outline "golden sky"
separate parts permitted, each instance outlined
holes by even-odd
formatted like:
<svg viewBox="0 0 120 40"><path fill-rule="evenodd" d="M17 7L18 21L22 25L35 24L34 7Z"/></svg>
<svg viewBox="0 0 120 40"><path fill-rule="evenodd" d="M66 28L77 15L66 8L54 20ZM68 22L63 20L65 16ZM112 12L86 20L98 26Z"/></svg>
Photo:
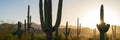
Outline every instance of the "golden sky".
<svg viewBox="0 0 120 40"><path fill-rule="evenodd" d="M77 21L78 16L80 20L79 20L83 27L84 26L89 26L91 28L95 28L97 23L99 23L99 19L100 7L102 3L104 6L105 22L109 24L116 25L120 25L120 15L119 17L120 13L120 7L119 3L120 5L120 0L63 0L63 9L62 16L61 25L65 25L66 21L70 22L69 23L69 25L78 25L76 24L77 22ZM39 5L39 0L0 0L0 21L5 20L3 21L9 22L13 22L14 20L14 23L18 23L16 22L19 21L24 22L24 18L25 20L27 16L27 6L29 3L31 10L30 8L30 13L32 17L32 22L34 22L40 24L39 12L39 8L38 3ZM53 17L53 25L54 25L56 18L57 12L57 8L58 0L53 0L53 15L52 13Z"/></svg>

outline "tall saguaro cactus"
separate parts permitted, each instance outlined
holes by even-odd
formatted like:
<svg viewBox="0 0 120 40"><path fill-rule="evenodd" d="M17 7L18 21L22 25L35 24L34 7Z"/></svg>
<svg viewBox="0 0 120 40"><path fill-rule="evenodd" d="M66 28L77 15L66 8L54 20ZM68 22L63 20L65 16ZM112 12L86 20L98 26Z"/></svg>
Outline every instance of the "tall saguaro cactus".
<svg viewBox="0 0 120 40"><path fill-rule="evenodd" d="M103 5L101 5L100 14L100 24L97 24L97 27L100 33L100 40L105 40L105 34L108 30L110 26L110 24L106 24L104 21L104 12Z"/></svg>
<svg viewBox="0 0 120 40"><path fill-rule="evenodd" d="M93 34L94 40L96 40L96 29L97 28L93 29Z"/></svg>
<svg viewBox="0 0 120 40"><path fill-rule="evenodd" d="M64 34L66 38L65 40L68 40L68 36L70 33L70 28L68 28L68 20L66 23L66 32L65 30Z"/></svg>
<svg viewBox="0 0 120 40"><path fill-rule="evenodd" d="M116 40L116 26L113 25L112 28L112 39L115 40Z"/></svg>
<svg viewBox="0 0 120 40"><path fill-rule="evenodd" d="M26 20L24 20L24 29L26 33Z"/></svg>
<svg viewBox="0 0 120 40"><path fill-rule="evenodd" d="M77 40L79 40L79 35L81 32L81 24L79 24L79 18L77 18ZM79 25L80 25L80 26L79 27Z"/></svg>
<svg viewBox="0 0 120 40"><path fill-rule="evenodd" d="M21 29L22 23L18 21L18 40L21 40Z"/></svg>
<svg viewBox="0 0 120 40"><path fill-rule="evenodd" d="M62 12L62 1L64 0L59 0L58 9L57 15L57 19L55 24L56 25L52 26L52 0L44 0L44 4L43 4L42 5L42 0L40 0L39 3L40 17L41 26L42 30L46 33L46 40L52 40L52 35L53 31L58 30L59 24L60 26ZM42 6L44 5L44 7ZM44 10L44 11L43 12L43 10Z"/></svg>
<svg viewBox="0 0 120 40"><path fill-rule="evenodd" d="M31 34L31 40L34 40L34 28L30 25L32 25L31 21L30 10L30 5L28 5L28 9L27 20L27 28L30 33L30 29L32 31Z"/></svg>
<svg viewBox="0 0 120 40"><path fill-rule="evenodd" d="M27 28L29 32L30 28L29 30L30 27L30 13L29 15L30 10L30 6L28 4L28 9L27 20Z"/></svg>

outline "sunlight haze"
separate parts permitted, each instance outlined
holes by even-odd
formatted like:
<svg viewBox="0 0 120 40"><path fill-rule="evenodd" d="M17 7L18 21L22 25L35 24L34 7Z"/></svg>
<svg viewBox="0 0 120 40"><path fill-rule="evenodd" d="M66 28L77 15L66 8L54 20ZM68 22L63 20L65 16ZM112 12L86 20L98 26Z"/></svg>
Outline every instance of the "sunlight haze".
<svg viewBox="0 0 120 40"><path fill-rule="evenodd" d="M97 25L100 21L99 17L100 15L100 7L102 3L104 6L104 15L105 13L104 18L106 23L113 25L120 25L120 15L119 17L120 13L120 0L63 0L63 4L62 15L61 25L65 25L66 21L68 21L69 25L75 25L76 27L77 23L77 19L79 16L80 21L79 19L79 23L83 24L81 25L83 26L91 28L96 28L96 23ZM17 23L19 21L24 22L24 21L27 17L27 10L28 12L27 8L29 4L30 6L30 14L32 17L32 22L34 22L40 24L39 11L39 0L0 0L0 21L10 22L10 23L14 22L12 23ZM56 20L57 11L58 5L58 0L52 0L53 4L52 2L53 8L52 12L53 14L52 13L53 20L53 25L55 24Z"/></svg>

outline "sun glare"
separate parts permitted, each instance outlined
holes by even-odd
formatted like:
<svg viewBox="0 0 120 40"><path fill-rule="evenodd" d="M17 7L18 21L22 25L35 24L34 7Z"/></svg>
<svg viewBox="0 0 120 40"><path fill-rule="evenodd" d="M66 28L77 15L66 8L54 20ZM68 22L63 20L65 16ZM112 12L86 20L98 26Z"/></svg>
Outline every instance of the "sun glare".
<svg viewBox="0 0 120 40"><path fill-rule="evenodd" d="M85 14L82 18L81 22L82 26L88 27L92 29L97 28L96 25L97 24L101 23L100 22L100 7L97 11L97 9L93 9L86 12L88 14ZM108 7L104 7L104 19L105 23L115 25L119 25L118 22L118 20L115 14L113 13L116 13L112 10L108 9Z"/></svg>
<svg viewBox="0 0 120 40"><path fill-rule="evenodd" d="M99 22L99 14L98 10L93 9L93 10L86 12L89 13L84 15L86 16L83 16L81 22L82 26L88 27L93 29L96 28L96 24L100 23Z"/></svg>

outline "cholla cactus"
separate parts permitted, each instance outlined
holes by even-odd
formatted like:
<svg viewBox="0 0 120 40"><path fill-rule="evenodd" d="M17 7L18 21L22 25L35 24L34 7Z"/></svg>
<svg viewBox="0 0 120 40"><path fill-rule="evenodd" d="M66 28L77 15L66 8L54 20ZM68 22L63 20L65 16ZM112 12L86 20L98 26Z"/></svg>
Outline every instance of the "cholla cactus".
<svg viewBox="0 0 120 40"><path fill-rule="evenodd" d="M68 28L68 20L66 23L66 29L64 33L64 34L66 38L65 40L68 40L68 36L70 33L70 28Z"/></svg>
<svg viewBox="0 0 120 40"><path fill-rule="evenodd" d="M110 24L105 24L104 19L104 12L103 5L101 5L100 14L100 19L101 23L96 25L98 26L97 27L100 33L100 40L105 40L105 34L108 30L110 26Z"/></svg>
<svg viewBox="0 0 120 40"><path fill-rule="evenodd" d="M39 1L40 17L41 26L42 30L46 33L46 40L52 40L52 35L53 31L58 30L59 24L60 26L62 12L62 1L64 0L59 0L58 9L57 15L57 19L55 24L56 25L52 26L52 0L44 0L44 6L43 8L42 0ZM44 10L44 11L43 12L43 10Z"/></svg>

